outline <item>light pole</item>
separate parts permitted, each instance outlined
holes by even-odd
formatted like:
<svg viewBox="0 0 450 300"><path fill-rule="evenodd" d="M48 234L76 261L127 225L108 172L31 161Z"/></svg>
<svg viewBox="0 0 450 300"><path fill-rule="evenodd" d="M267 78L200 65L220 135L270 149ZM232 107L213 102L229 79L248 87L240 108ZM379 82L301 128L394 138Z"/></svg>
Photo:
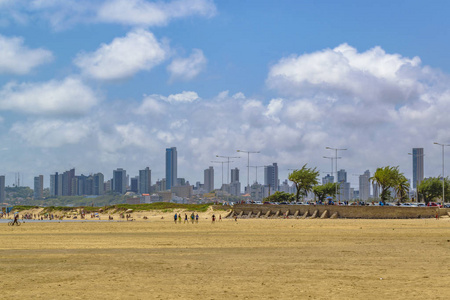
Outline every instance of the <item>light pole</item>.
<svg viewBox="0 0 450 300"><path fill-rule="evenodd" d="M419 164L419 157L422 157L426 155L424 154L419 155L415 155L412 153L408 153L408 155L412 155L413 161L415 157L416 159L416 164L417 168ZM416 178L416 201L419 202L418 192L419 184L419 178ZM413 178L414 176L414 169L413 171ZM423 167L422 169L422 175L423 173ZM417 173L416 176L417 177L419 177Z"/></svg>
<svg viewBox="0 0 450 300"><path fill-rule="evenodd" d="M443 189L442 202L442 206L444 206L445 200L445 185L444 168L444 147L446 146L450 146L449 144L444 144L435 142L433 143L442 147L442 183Z"/></svg>
<svg viewBox="0 0 450 300"><path fill-rule="evenodd" d="M228 162L226 161L210 161L213 163L221 163L222 165L222 183L221 190L223 187L223 164Z"/></svg>
<svg viewBox="0 0 450 300"><path fill-rule="evenodd" d="M323 158L330 159L331 161L331 173L333 176L333 162L335 158L336 157L331 157L323 156ZM342 157L338 157L335 159L339 159ZM336 179L337 181L337 178Z"/></svg>
<svg viewBox="0 0 450 300"><path fill-rule="evenodd" d="M348 149L345 149L341 148L343 149L328 147L325 148L329 150L334 150L335 152L335 158L336 174L336 198L337 196L337 191L338 175L338 170L337 163L338 155L338 151L343 151ZM340 194L339 196L339 202L340 200Z"/></svg>
<svg viewBox="0 0 450 300"><path fill-rule="evenodd" d="M229 168L230 158L241 158L239 157L224 156L216 155L216 157L222 158L226 158L227 160L228 170L227 177L227 181L228 185L230 183L229 180L230 169Z"/></svg>
<svg viewBox="0 0 450 300"><path fill-rule="evenodd" d="M260 151L251 151L241 150L237 150L237 152L240 152L247 153L248 157L248 162L247 166L248 172L247 183L247 187L249 187L249 170L250 166L249 161L250 154L252 153L257 154L255 153L260 153Z"/></svg>
<svg viewBox="0 0 450 300"><path fill-rule="evenodd" d="M257 179L258 181L258 176L257 178L258 174L258 171L257 173L258 168L262 167L266 167L264 166L249 166L256 169L256 183L258 183Z"/></svg>

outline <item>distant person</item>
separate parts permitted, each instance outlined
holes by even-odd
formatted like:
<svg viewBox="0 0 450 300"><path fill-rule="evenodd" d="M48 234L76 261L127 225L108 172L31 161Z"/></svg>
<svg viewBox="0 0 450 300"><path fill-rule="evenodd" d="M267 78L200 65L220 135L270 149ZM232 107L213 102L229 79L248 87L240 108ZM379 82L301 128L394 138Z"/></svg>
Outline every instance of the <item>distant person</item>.
<svg viewBox="0 0 450 300"><path fill-rule="evenodd" d="M188 220L188 217L186 213L185 214L184 222L185 224Z"/></svg>
<svg viewBox="0 0 450 300"><path fill-rule="evenodd" d="M215 218L216 218L214 214L212 216L212 223L215 223Z"/></svg>
<svg viewBox="0 0 450 300"><path fill-rule="evenodd" d="M237 216L234 216L235 222L237 222Z"/></svg>
<svg viewBox="0 0 450 300"><path fill-rule="evenodd" d="M219 221L222 221L221 214L219 216Z"/></svg>
<svg viewBox="0 0 450 300"><path fill-rule="evenodd" d="M190 217L191 219L191 223L194 224L194 221L195 217L194 212L192 212Z"/></svg>
<svg viewBox="0 0 450 300"><path fill-rule="evenodd" d="M179 212L178 217L179 223L181 223L182 217L181 219L181 215Z"/></svg>
<svg viewBox="0 0 450 300"><path fill-rule="evenodd" d="M199 217L198 212L195 217L196 221L196 223L198 223Z"/></svg>
<svg viewBox="0 0 450 300"><path fill-rule="evenodd" d="M177 213L175 213L174 218L174 222L176 225L177 221L177 217L178 217Z"/></svg>
<svg viewBox="0 0 450 300"><path fill-rule="evenodd" d="M18 222L19 214L15 214L14 219L12 225L13 225L17 224L18 226Z"/></svg>

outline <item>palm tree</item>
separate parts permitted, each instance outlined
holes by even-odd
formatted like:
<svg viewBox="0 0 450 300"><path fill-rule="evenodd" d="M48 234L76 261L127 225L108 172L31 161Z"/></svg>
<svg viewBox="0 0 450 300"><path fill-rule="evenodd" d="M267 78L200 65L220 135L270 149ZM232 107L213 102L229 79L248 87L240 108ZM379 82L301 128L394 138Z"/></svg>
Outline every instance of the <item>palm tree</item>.
<svg viewBox="0 0 450 300"><path fill-rule="evenodd" d="M402 202L406 199L409 192L409 188L410 188L408 180L403 174L399 173L396 179L396 184L394 187L395 190L400 202Z"/></svg>

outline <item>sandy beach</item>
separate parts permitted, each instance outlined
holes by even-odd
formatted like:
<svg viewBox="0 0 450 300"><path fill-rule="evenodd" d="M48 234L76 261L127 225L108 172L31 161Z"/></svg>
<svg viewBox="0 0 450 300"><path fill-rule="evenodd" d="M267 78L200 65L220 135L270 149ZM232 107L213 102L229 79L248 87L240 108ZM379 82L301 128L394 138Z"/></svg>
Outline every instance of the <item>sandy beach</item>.
<svg viewBox="0 0 450 300"><path fill-rule="evenodd" d="M374 220L316 219L312 220L254 219L236 221L228 219L212 224L208 213L203 213L198 224L174 223L169 212L163 220L158 214L140 222L96 222L26 223L17 228L0 223L0 287L2 298L41 299L86 299L90 298L107 299L344 299L447 299L450 292L450 219Z"/></svg>

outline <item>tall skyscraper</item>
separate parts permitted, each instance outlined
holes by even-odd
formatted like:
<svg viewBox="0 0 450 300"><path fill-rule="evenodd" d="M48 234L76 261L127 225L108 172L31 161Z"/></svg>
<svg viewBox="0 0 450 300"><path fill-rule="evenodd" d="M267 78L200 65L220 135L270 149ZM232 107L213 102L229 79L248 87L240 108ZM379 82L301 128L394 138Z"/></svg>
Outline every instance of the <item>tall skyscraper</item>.
<svg viewBox="0 0 450 300"><path fill-rule="evenodd" d="M73 168L72 170L66 171L62 174L62 195L66 196L70 196L73 195L72 190L73 179L75 176L75 169Z"/></svg>
<svg viewBox="0 0 450 300"><path fill-rule="evenodd" d="M170 148L166 148L166 189L168 190L173 186L177 184L177 151L176 147L172 147Z"/></svg>
<svg viewBox="0 0 450 300"><path fill-rule="evenodd" d="M347 182L347 173L344 169L340 169L342 170L339 170L337 176L338 174L338 181L339 183L346 182Z"/></svg>
<svg viewBox="0 0 450 300"><path fill-rule="evenodd" d="M214 170L212 166L208 167L210 168L204 170L204 188L207 193L208 193L214 190Z"/></svg>
<svg viewBox="0 0 450 300"><path fill-rule="evenodd" d="M101 173L95 173L93 179L93 194L96 195L103 195L104 193L104 175Z"/></svg>
<svg viewBox="0 0 450 300"><path fill-rule="evenodd" d="M363 173L365 174L359 176L359 196L362 201L366 201L369 199L370 195L370 172L371 171L367 170Z"/></svg>
<svg viewBox="0 0 450 300"><path fill-rule="evenodd" d="M0 203L5 203L6 201L5 184L5 177L6 176L2 175L0 177Z"/></svg>
<svg viewBox="0 0 450 300"><path fill-rule="evenodd" d="M33 193L34 199L42 199L43 197L43 175L39 175L39 176L34 177L34 195Z"/></svg>
<svg viewBox="0 0 450 300"><path fill-rule="evenodd" d="M139 177L137 176L132 178L131 177L130 184L130 190L135 193L138 193L138 187Z"/></svg>
<svg viewBox="0 0 450 300"><path fill-rule="evenodd" d="M235 182L239 182L239 169L237 168L231 170L231 183Z"/></svg>
<svg viewBox="0 0 450 300"><path fill-rule="evenodd" d="M278 168L277 163L273 163L272 165L265 166L264 169L264 185L266 186L270 186L270 190L273 191L278 191Z"/></svg>
<svg viewBox="0 0 450 300"><path fill-rule="evenodd" d="M50 196L57 196L58 194L58 180L59 176L57 171L55 174L50 175Z"/></svg>
<svg viewBox="0 0 450 300"><path fill-rule="evenodd" d="M126 171L121 168L117 168L119 169L113 171L113 185L112 190L120 194L125 194L126 190Z"/></svg>
<svg viewBox="0 0 450 300"><path fill-rule="evenodd" d="M149 194L151 191L151 171L148 166L143 170L139 170L139 174L138 193L141 194Z"/></svg>
<svg viewBox="0 0 450 300"><path fill-rule="evenodd" d="M417 188L418 184L424 179L424 161L423 156L424 158L424 152L423 148L414 148L412 149L413 169L413 188Z"/></svg>

